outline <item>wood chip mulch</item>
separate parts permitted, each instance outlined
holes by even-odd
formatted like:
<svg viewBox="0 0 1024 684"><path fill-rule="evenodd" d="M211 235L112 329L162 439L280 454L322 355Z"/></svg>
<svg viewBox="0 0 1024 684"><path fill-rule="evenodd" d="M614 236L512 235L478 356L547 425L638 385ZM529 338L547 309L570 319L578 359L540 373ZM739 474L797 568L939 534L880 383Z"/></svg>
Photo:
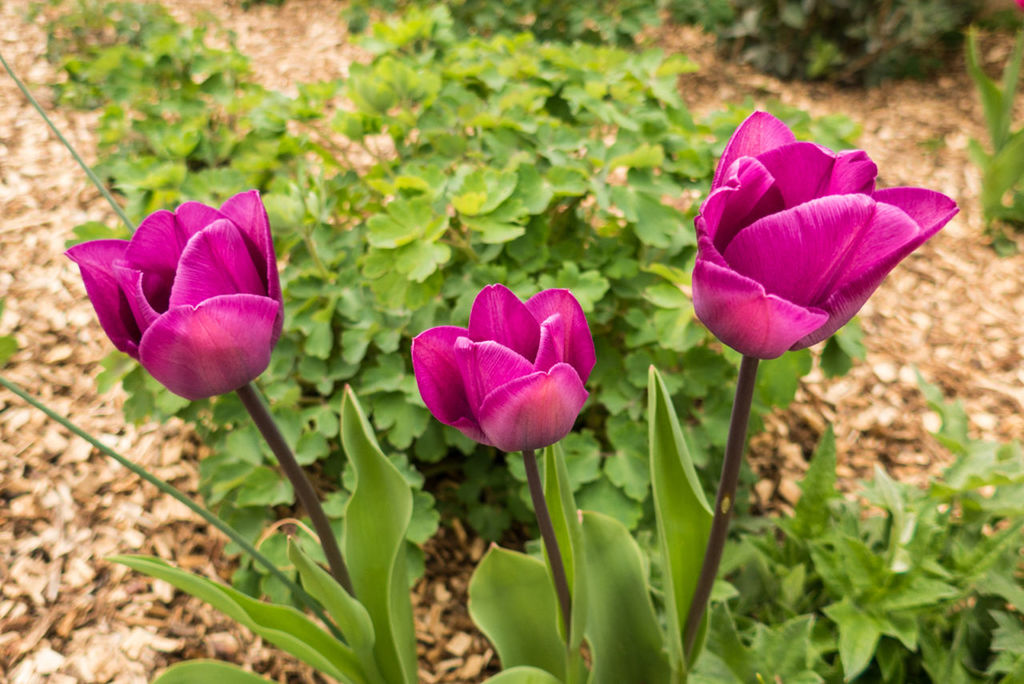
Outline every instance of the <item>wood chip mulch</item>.
<svg viewBox="0 0 1024 684"><path fill-rule="evenodd" d="M953 57L946 72L926 82L894 82L869 91L779 81L718 59L709 38L692 29L665 29L656 38L664 48L688 53L703 69L679 81L686 100L699 113L749 96L757 103L776 100L819 114L843 113L864 126L860 144L880 166L882 186L922 185L955 197L962 211L947 228L896 269L860 314L869 356L844 377L830 380L815 372L801 384L797 404L768 418L767 430L751 440L751 462L761 477L754 494L764 507L777 511L793 505L811 448L829 422L836 428L842 481L846 489L880 465L905 481L923 482L949 459L928 433L939 425L918 391L915 371L966 403L975 436L1006 441L1024 434L1024 254L1000 259L986 244L978 201L979 175L966 156L968 138L984 139L982 114L961 58ZM224 541L187 511L8 393L0 390L0 684L142 683L173 662L201 656L233 660L282 683L327 681L196 600L104 560L119 553L150 553L210 577L229 578L233 564L221 554ZM3 373L102 440L187 492L195 493L201 447L182 424L125 426L120 411L123 394L96 395L98 365L109 349L74 268L61 254L73 227L88 220L117 220L7 77L0 77L0 295L6 302L0 334L15 334L21 349ZM288 92L295 83L345 74L349 63L366 57L350 44L338 20L339 5L329 0L291 0L279 8L258 4L246 13L235 3L177 0L170 9L183 22L216 20L235 32L261 83ZM413 590L422 682L477 682L496 672L497 656L468 619L465 606L469 574L486 548L456 523L427 544L427 574ZM95 161L94 113L57 110L45 86L59 77L43 57L46 38L39 23L26 20L29 0L0 3L0 51L32 88L56 123L90 162ZM991 35L984 41L986 61L995 68L1007 57L1012 39Z"/></svg>

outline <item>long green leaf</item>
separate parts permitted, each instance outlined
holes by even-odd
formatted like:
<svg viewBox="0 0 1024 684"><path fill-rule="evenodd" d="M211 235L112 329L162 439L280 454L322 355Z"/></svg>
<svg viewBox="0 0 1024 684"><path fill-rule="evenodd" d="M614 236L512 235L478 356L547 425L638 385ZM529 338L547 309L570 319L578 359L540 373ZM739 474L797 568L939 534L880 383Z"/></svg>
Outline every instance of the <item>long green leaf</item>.
<svg viewBox="0 0 1024 684"><path fill-rule="evenodd" d="M169 668L154 680L151 684L272 684L272 681L253 673L245 671L235 665L223 662L211 660L195 660L177 664Z"/></svg>
<svg viewBox="0 0 1024 684"><path fill-rule="evenodd" d="M208 579L176 568L157 558L145 556L124 555L112 557L110 560L169 583L179 589L206 602L240 624L308 664L328 675L351 684L368 684L356 657L351 649L322 629L293 607L263 603L236 590Z"/></svg>
<svg viewBox="0 0 1024 684"><path fill-rule="evenodd" d="M584 637L589 602L584 567L581 561L583 540L582 526L574 499L563 452L558 443L544 450L544 494L553 523L557 540L562 554L572 599L571 618L571 631L568 647L569 660L566 681L570 684L585 681L586 671L580 648Z"/></svg>
<svg viewBox="0 0 1024 684"><path fill-rule="evenodd" d="M966 52L966 59L968 72L979 91L990 139L994 147L993 152L997 154L1005 142L1009 124L1002 117L1005 110L1003 100L1004 95L997 83L988 76L981 67L978 53L975 30L967 31Z"/></svg>
<svg viewBox="0 0 1024 684"><path fill-rule="evenodd" d="M529 667L516 667L505 671L486 680L487 684L563 684L563 682L549 673L540 669Z"/></svg>
<svg viewBox="0 0 1024 684"><path fill-rule="evenodd" d="M673 672L682 673L687 670L684 660L683 630L700 573L713 515L704 495L678 421L671 398L657 370L652 365L649 370L648 400L650 468L659 545L664 565L669 657ZM692 659L696 659L698 651L694 649Z"/></svg>
<svg viewBox="0 0 1024 684"><path fill-rule="evenodd" d="M341 430L343 446L356 475L355 487L346 507L343 525L344 555L348 563L356 595L371 617L376 635L374 650L381 673L389 684L415 683L417 679L416 645L405 561L405 537L412 513L413 502L410 487L397 469L383 454L351 387L346 387L341 409Z"/></svg>
<svg viewBox="0 0 1024 684"><path fill-rule="evenodd" d="M293 539L289 539L288 548L288 556L297 569L305 589L321 603L334 620L356 654L368 678L378 684L385 684L376 663L373 647L375 642L375 631L369 614L361 603L351 595L325 570L310 559Z"/></svg>
<svg viewBox="0 0 1024 684"><path fill-rule="evenodd" d="M561 679L566 677L566 653L565 644L559 632L559 615L554 587L544 563L527 555L494 546L488 551L472 575L469 587L469 612L474 622L496 648L503 668L509 669L518 666L529 666L541 669Z"/></svg>
<svg viewBox="0 0 1024 684"><path fill-rule="evenodd" d="M1012 121L1014 104L1018 83L1022 60L1024 56L1024 31L1018 31L1014 50L1003 71L1002 88L1002 103L1003 107L1001 113L1002 137L999 141L993 140L993 145L1001 145L1002 141L1009 135L1010 126Z"/></svg>
<svg viewBox="0 0 1024 684"><path fill-rule="evenodd" d="M628 682L666 683L675 681L668 661L662 634L651 599L641 551L625 526L610 516L588 511L583 514L583 546L590 603L586 635L592 655L592 668L590 684L621 684Z"/></svg>

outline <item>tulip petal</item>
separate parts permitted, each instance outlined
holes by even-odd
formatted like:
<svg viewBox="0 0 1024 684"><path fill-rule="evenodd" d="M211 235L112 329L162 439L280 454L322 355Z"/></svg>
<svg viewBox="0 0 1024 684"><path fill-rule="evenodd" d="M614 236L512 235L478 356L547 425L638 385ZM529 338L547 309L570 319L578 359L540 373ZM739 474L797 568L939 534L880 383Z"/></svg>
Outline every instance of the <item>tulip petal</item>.
<svg viewBox="0 0 1024 684"><path fill-rule="evenodd" d="M903 210L888 203L879 203L880 211L906 216L906 220L916 222L921 227L916 236L891 251L876 254L875 258L858 270L854 269L836 285L835 289L821 306L830 314L828 322L820 328L797 342L792 349L798 349L813 345L827 338L848 322L857 313L886 277L898 264L946 224L958 210L952 201L943 194L917 188L895 188L890 191L880 191L884 197L901 201L916 214L907 215Z"/></svg>
<svg viewBox="0 0 1024 684"><path fill-rule="evenodd" d="M467 337L459 337L454 345L455 360L458 367L469 406L475 416L485 397L498 387L515 379L534 372L533 364L505 346L493 341L473 342Z"/></svg>
<svg viewBox="0 0 1024 684"><path fill-rule="evenodd" d="M541 324L540 341L536 360L531 370L546 371L556 364L566 362L566 329L561 314L556 313L544 320Z"/></svg>
<svg viewBox="0 0 1024 684"><path fill-rule="evenodd" d="M697 224L698 230L710 236L718 250L722 251L740 230L763 216L780 211L785 207L781 194L775 184L775 179L759 161L750 157L742 157L734 163L722 185L711 192L701 207Z"/></svg>
<svg viewBox="0 0 1024 684"><path fill-rule="evenodd" d="M729 140L720 159L710 189L715 189L724 182L727 171L737 159L744 156L753 157L795 141L795 136L784 123L766 112L756 111L741 123Z"/></svg>
<svg viewBox="0 0 1024 684"><path fill-rule="evenodd" d="M493 284L483 288L475 299L470 313L468 329L470 340L479 341L491 340L511 349L532 362L536 356L540 334L539 323L519 298L502 284Z"/></svg>
<svg viewBox="0 0 1024 684"><path fill-rule="evenodd" d="M219 219L192 237L181 254L171 291L169 303L170 308L186 305L195 306L208 299L219 295L241 294L266 295L265 286L237 227L229 219Z"/></svg>
<svg viewBox="0 0 1024 684"><path fill-rule="evenodd" d="M131 267L145 272L156 271L174 271L181 254L191 237L205 227L218 219L224 218L217 210L197 202L185 202L173 213L166 210L157 211L146 217L138 227L132 237L125 259Z"/></svg>
<svg viewBox="0 0 1024 684"><path fill-rule="evenodd" d="M152 324L143 336L139 346L141 363L154 377L174 393L191 400L201 399L235 390L258 377L268 366L273 345L272 339L274 323L282 304L267 297L248 294L234 294L205 300L197 306L182 306L171 308Z"/></svg>
<svg viewBox="0 0 1024 684"><path fill-rule="evenodd" d="M773 294L767 294L761 285L747 277L698 257L692 276L693 301L696 315L719 340L743 354L761 359L769 359L779 357L796 342L828 321L828 314L821 309L800 306Z"/></svg>
<svg viewBox="0 0 1024 684"><path fill-rule="evenodd" d="M144 292L144 276L142 272L124 265L124 262L114 262L114 274L122 291L126 297L136 323L142 334L161 314L152 307Z"/></svg>
<svg viewBox="0 0 1024 684"><path fill-rule="evenodd" d="M96 312L102 328L117 349L137 359L139 355L138 348L141 332L132 312L128 299L119 285L113 264L123 259L129 244L126 240L96 240L75 245L66 251L66 255L79 266L87 294Z"/></svg>
<svg viewBox="0 0 1024 684"><path fill-rule="evenodd" d="M281 292L271 231L267 214L258 190L250 190L231 197L220 207L220 212L233 221L256 249L260 257L257 261L254 255L254 262L266 266L261 272L268 296L281 301Z"/></svg>
<svg viewBox="0 0 1024 684"><path fill-rule="evenodd" d="M459 338L464 338L469 334L466 329L453 326L441 326L429 329L414 338L411 352L414 374L420 394L428 410L442 423L456 427L476 441L480 441L483 437L469 403L455 355L455 345ZM475 428L476 434L470 434Z"/></svg>
<svg viewBox="0 0 1024 684"><path fill-rule="evenodd" d="M593 339L586 317L578 301L568 289L549 289L537 293L526 302L526 307L538 322L546 321L557 313L563 328L562 338L564 349L559 360L570 364L577 372L582 382L586 382L596 362L596 357ZM546 370L551 367L547 359L542 365L540 356L545 353L541 347L537 355L536 364L537 370ZM544 333L542 328L540 344L543 348Z"/></svg>
<svg viewBox="0 0 1024 684"><path fill-rule="evenodd" d="M846 150L840 152L835 156L835 160L828 186L819 196L835 194L858 194L863 193L870 194L874 191L877 174L877 166L863 150Z"/></svg>
<svg viewBox="0 0 1024 684"><path fill-rule="evenodd" d="M877 203L866 195L836 195L810 201L797 207L765 217L739 233L723 254L726 261L737 272L761 284L767 292L802 306L822 307L824 302L835 290L856 279L879 260L909 244L921 232L915 222L895 207Z"/></svg>
<svg viewBox="0 0 1024 684"><path fill-rule="evenodd" d="M554 365L548 372L537 372L516 379L496 389L485 398L479 413L480 423L491 444L507 452L544 448L560 440L569 433L588 395L579 376L570 364L563 363Z"/></svg>
<svg viewBox="0 0 1024 684"><path fill-rule="evenodd" d="M921 228L923 236L922 242L940 230L959 211L956 203L949 197L941 193L921 188L909 187L897 187L875 191L872 196L876 201L895 206L907 213Z"/></svg>

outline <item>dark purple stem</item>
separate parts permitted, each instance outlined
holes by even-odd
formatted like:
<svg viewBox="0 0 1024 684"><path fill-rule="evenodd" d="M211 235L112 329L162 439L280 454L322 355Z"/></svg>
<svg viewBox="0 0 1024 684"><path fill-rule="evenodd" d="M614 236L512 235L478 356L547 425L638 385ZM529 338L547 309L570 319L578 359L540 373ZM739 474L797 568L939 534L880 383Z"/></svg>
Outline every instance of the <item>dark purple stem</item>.
<svg viewBox="0 0 1024 684"><path fill-rule="evenodd" d="M292 484L298 500L309 516L318 535L333 577L348 593L355 596L350 576L336 539L313 486L295 459L272 417L251 384L246 384L236 392L259 430L276 457L281 468Z"/></svg>
<svg viewBox="0 0 1024 684"><path fill-rule="evenodd" d="M759 360L753 357L743 356L740 366L720 482L717 493L712 524L700 574L686 620L684 635L686 658L690 657L720 563L735 500L738 478L742 461Z"/></svg>
<svg viewBox="0 0 1024 684"><path fill-rule="evenodd" d="M549 511L547 507L537 465L534 450L522 450L529 489L538 524L549 561L562 614L567 645L571 640L571 599L562 557L555 534Z"/></svg>

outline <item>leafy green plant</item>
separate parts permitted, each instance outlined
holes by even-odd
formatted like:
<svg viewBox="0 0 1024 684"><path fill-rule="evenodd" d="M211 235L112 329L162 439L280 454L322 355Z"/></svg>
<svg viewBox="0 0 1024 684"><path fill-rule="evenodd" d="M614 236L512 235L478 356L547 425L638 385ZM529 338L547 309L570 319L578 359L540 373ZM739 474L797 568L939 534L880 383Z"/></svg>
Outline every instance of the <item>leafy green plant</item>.
<svg viewBox="0 0 1024 684"><path fill-rule="evenodd" d="M641 0L590 0L574 3L554 3L541 0L514 0L510 2L497 2L493 0L460 0L446 4L454 21L453 27L460 38L473 34L487 36L500 33L511 34L530 32L539 40L570 43L578 41L594 44L606 44L631 47L643 29L660 24L660 3L645 2ZM383 3L357 0L348 5L344 12L352 29L360 33L366 26L370 10L383 11L393 15L428 9L433 3L416 0L389 0Z"/></svg>
<svg viewBox="0 0 1024 684"><path fill-rule="evenodd" d="M981 205L987 223L1001 221L1017 225L1024 225L1024 193L1020 192L1024 175L1024 126L1012 131L1013 110L1024 49L1024 30L1019 30L1014 49L1003 70L1001 82L997 82L988 76L982 68L978 53L976 32L972 29L967 34L966 54L968 71L978 90L984 112L991 152L986 151L978 140L971 139L969 148L972 159L982 172Z"/></svg>
<svg viewBox="0 0 1024 684"><path fill-rule="evenodd" d="M588 386L591 396L577 432L565 444L570 480L581 506L610 514L634 528L652 514L640 401L652 362L672 371L667 386L692 438L699 469L717 472L730 403L728 387L737 359L722 355L692 314L687 267L694 252L693 201L709 183L713 158L746 110L737 106L695 122L678 95L676 77L694 67L682 56L540 42L529 35L458 39L445 9L410 10L402 20L375 25L364 41L377 55L368 65L354 65L347 81L298 85L299 95L291 99L251 83L241 54L205 48L202 30L141 28L164 25L157 5L146 5L154 21L119 23L117 10L105 7L103 35L124 33L120 41L76 42L62 58L70 66L59 96L70 105L109 101L99 122L102 174L127 197L133 219L185 198L216 203L245 186L261 187L275 233L286 306L285 331L259 384L301 465L316 465L329 488L326 511L337 522L353 482L340 446L337 408L346 382L358 388L391 459L415 490L410 542L426 541L439 519L425 480L456 483L444 506L491 539L528 515L522 466L509 464L517 483L501 477L500 455L428 420L408 363L410 338L432 325L465 321L473 294L489 282L505 282L521 296L552 287L570 287L582 303L597 337L599 363ZM291 494L270 469L273 461L233 396L189 404L165 391L124 356L107 359L102 384L122 383L130 396L124 407L130 420L177 415L195 424L212 453L200 465L203 495L235 526L256 539L274 507L291 504ZM808 351L764 364L756 411L787 404L812 362ZM814 120L798 110L775 108L799 134L837 148L849 147L857 128L842 116ZM284 587L255 568L243 567L234 579L239 586L283 600ZM828 345L829 372L841 372L857 345ZM285 565L288 549L281 538L270 537L264 552ZM103 231L91 223L77 230L80 239L98 238ZM336 111L331 104L342 95L353 105ZM423 561L412 551L410 568L415 572Z"/></svg>
<svg viewBox="0 0 1024 684"><path fill-rule="evenodd" d="M730 0L736 20L713 27L723 53L734 55L764 71L786 78L820 79L847 82L875 83L884 78L926 75L942 64L945 48L959 40L958 31L968 24L982 6L978 0L846 0L839 2L828 0Z"/></svg>
<svg viewBox="0 0 1024 684"><path fill-rule="evenodd" d="M836 492L834 438L826 432L802 485L803 494L793 515L757 533L741 537L728 558L729 588L723 587L712 617L705 656L693 682L748 682L757 677L790 681L936 682L1017 681L1024 666L1019 556L1024 519L1024 456L1018 443L1002 445L969 439L963 405L947 402L936 387L921 384L932 407L943 416L943 427L935 436L955 454L957 460L926 490L894 481L880 468L853 500ZM860 502L869 504L867 515Z"/></svg>

